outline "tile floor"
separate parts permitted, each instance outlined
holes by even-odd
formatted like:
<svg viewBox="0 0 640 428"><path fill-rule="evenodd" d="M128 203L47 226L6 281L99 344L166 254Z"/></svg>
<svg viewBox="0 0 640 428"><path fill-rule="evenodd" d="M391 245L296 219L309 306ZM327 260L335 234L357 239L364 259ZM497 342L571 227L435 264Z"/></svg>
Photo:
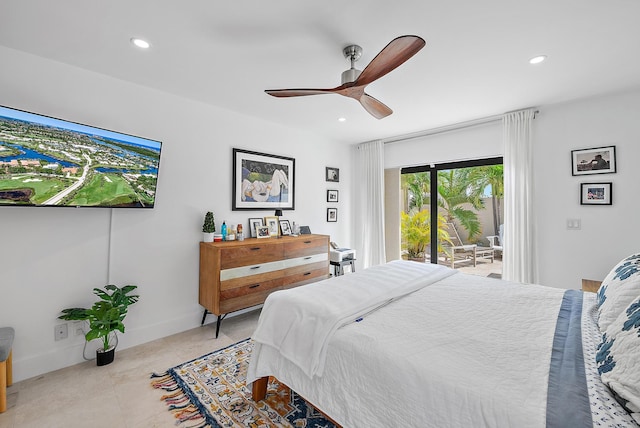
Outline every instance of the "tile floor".
<svg viewBox="0 0 640 428"><path fill-rule="evenodd" d="M258 310L226 319L222 322L219 338L215 339L215 323L210 324L117 352L114 363L98 368L93 360L19 382L8 388L8 410L0 415L0 428L150 428L175 427L175 420L160 397L165 392L151 388L149 375L153 372L159 372L250 337L256 326L259 314Z"/></svg>

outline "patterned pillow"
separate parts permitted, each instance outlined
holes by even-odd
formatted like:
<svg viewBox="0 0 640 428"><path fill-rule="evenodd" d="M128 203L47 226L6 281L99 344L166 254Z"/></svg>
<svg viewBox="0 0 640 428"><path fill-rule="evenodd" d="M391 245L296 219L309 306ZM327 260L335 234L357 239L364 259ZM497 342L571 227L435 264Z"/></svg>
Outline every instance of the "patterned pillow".
<svg viewBox="0 0 640 428"><path fill-rule="evenodd" d="M640 253L629 256L619 262L609 273L600 286L597 294L598 300L598 324L601 332L605 333L608 327L620 314L636 296L640 295Z"/></svg>
<svg viewBox="0 0 640 428"><path fill-rule="evenodd" d="M604 384L609 387L618 401L631 415L636 421L640 422L640 294L631 303L608 328L603 335L602 343L599 345L596 357L596 361L598 365L598 371Z"/></svg>

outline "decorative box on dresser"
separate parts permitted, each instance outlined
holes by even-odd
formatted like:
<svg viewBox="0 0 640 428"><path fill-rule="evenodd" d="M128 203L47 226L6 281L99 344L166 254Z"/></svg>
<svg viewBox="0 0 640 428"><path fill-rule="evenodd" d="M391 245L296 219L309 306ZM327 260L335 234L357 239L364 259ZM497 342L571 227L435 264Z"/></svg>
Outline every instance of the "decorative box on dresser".
<svg viewBox="0 0 640 428"><path fill-rule="evenodd" d="M309 234L305 235L263 239L252 238L241 241L200 242L200 251L199 303L205 308L202 320L203 325L208 313L217 315L216 338L218 337L221 321L229 313L261 304L271 292L298 286L329 278L329 236Z"/></svg>

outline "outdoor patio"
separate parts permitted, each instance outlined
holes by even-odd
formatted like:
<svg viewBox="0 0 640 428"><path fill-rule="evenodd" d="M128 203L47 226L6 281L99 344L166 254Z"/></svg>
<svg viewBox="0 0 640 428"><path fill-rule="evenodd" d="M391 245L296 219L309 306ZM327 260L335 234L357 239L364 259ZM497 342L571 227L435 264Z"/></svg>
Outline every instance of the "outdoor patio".
<svg viewBox="0 0 640 428"><path fill-rule="evenodd" d="M493 264L490 260L480 259L478 260L474 268L473 263L470 259L468 262L461 263L455 268L462 272L469 274L489 277L500 278L502 273L502 260L499 258L494 258ZM440 264L449 265L449 262L442 261Z"/></svg>
<svg viewBox="0 0 640 428"><path fill-rule="evenodd" d="M502 272L502 260L500 256L494 258L493 263L490 259L478 258L476 262L476 266L473 266L473 260L470 258L464 261L457 261L455 269L465 273L473 275L497 278L501 278ZM451 267L451 260L440 256L439 260L439 264ZM429 263L428 256L424 263Z"/></svg>

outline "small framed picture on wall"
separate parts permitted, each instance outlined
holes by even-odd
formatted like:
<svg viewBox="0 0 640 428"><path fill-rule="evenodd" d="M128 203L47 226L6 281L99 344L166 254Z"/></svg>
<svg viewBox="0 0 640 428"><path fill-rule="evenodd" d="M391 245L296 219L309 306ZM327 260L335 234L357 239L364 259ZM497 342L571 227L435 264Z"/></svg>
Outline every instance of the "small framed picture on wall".
<svg viewBox="0 0 640 428"><path fill-rule="evenodd" d="M581 205L612 205L612 182L607 182L605 183L581 183L581 197L580 201Z"/></svg>
<svg viewBox="0 0 640 428"><path fill-rule="evenodd" d="M337 168L330 167L326 167L326 181L329 182L339 182L339 169Z"/></svg>
<svg viewBox="0 0 640 428"><path fill-rule="evenodd" d="M327 202L338 202L338 198L339 192L338 190L327 190Z"/></svg>
<svg viewBox="0 0 640 428"><path fill-rule="evenodd" d="M599 174L616 173L616 163L615 146L604 147L574 150L571 152L572 158L572 175L576 176L580 175Z"/></svg>
<svg viewBox="0 0 640 428"><path fill-rule="evenodd" d="M327 222L337 222L337 208L328 208L327 211Z"/></svg>

